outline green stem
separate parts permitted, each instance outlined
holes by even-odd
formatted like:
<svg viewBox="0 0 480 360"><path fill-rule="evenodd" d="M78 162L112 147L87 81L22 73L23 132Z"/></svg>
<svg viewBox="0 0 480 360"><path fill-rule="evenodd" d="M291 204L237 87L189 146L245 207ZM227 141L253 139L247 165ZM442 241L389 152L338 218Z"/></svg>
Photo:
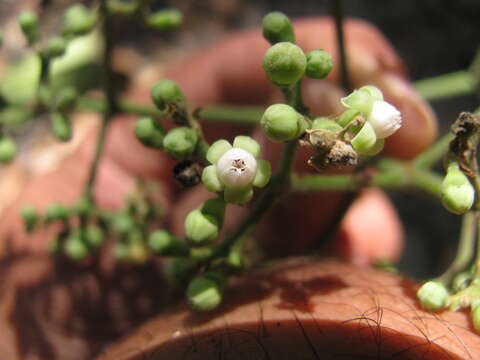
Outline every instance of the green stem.
<svg viewBox="0 0 480 360"><path fill-rule="evenodd" d="M119 110L117 105L115 89L113 81L112 57L113 51L113 31L110 17L108 15L106 0L101 0L99 11L103 16L103 32L105 47L102 59L104 74L103 89L105 96L105 98L101 128L97 140L96 150L93 161L92 161L86 185L84 191L84 196L93 202L93 193L98 166L104 149L106 136L111 117Z"/></svg>
<svg viewBox="0 0 480 360"><path fill-rule="evenodd" d="M446 286L450 286L453 277L458 273L465 270L469 265L473 257L475 241L475 233L477 225L477 214L468 211L463 217L459 243L456 255L454 260L445 272L437 278L440 281Z"/></svg>
<svg viewBox="0 0 480 360"><path fill-rule="evenodd" d="M414 82L414 86L419 93L427 100L436 100L469 94L474 92L474 80L470 71L458 71L425 79L418 80Z"/></svg>
<svg viewBox="0 0 480 360"><path fill-rule="evenodd" d="M384 169L379 168L379 172L369 179L365 179L360 175L356 174L340 175L312 175L300 177L293 175L292 182L292 187L293 191L301 192L320 191L352 191L360 189L367 186L375 186L387 189L395 189L407 187L414 187L440 199L441 177L435 173L429 170L416 169L407 163L403 163L399 161L388 159L388 168Z"/></svg>
<svg viewBox="0 0 480 360"><path fill-rule="evenodd" d="M424 168L429 168L439 161L448 152L450 143L454 138L453 134L449 133L441 138L427 150L419 155L413 160L412 165L413 166L419 169Z"/></svg>

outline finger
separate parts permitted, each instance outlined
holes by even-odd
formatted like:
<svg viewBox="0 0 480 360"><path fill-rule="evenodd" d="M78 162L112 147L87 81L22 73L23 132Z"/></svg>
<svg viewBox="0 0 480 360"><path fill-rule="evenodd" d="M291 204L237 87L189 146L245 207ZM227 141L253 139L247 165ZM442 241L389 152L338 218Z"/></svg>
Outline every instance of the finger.
<svg viewBox="0 0 480 360"><path fill-rule="evenodd" d="M356 265L369 265L378 260L388 260L394 262L398 259L402 251L403 245L403 233L401 224L394 208L384 193L376 189L367 189L362 192L346 213L340 225L338 234L334 240L333 247L333 253L343 259Z"/></svg>
<svg viewBox="0 0 480 360"><path fill-rule="evenodd" d="M209 313L195 313L183 306L159 315L106 350L97 360L120 360L145 357L152 353L159 358L177 358L180 353L185 360L228 358L273 358L328 359L395 358L398 354L413 359L467 359L480 351L478 336L473 332L467 313L446 311L435 315L419 308L415 295L418 285L400 276L380 271L331 262L308 259L290 259L290 260L253 273L230 286L224 295L224 303L219 309Z"/></svg>

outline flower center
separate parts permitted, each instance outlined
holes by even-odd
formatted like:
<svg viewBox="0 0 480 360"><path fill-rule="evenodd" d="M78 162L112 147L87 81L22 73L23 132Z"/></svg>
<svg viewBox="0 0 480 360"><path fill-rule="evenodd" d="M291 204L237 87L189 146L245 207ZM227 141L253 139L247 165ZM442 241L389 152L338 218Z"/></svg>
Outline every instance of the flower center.
<svg viewBox="0 0 480 360"><path fill-rule="evenodd" d="M217 169L217 173L222 182L227 186L234 187L244 187L250 185L254 178L257 165L256 161L252 154L240 148L232 148L223 155L216 164Z"/></svg>

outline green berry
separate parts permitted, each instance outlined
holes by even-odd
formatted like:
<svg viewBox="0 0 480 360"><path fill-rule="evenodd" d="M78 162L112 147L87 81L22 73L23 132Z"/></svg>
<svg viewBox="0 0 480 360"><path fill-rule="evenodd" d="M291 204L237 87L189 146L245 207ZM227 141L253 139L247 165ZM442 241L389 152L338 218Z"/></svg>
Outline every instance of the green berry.
<svg viewBox="0 0 480 360"><path fill-rule="evenodd" d="M182 159L192 155L195 150L196 144L197 146L198 136L196 131L190 128L186 127L178 127L169 131L165 137L163 143L164 150L174 159Z"/></svg>
<svg viewBox="0 0 480 360"><path fill-rule="evenodd" d="M59 140L63 142L66 142L72 139L72 129L71 122L67 115L60 113L56 112L52 114L52 131L54 136Z"/></svg>
<svg viewBox="0 0 480 360"><path fill-rule="evenodd" d="M114 232L121 236L125 236L129 234L135 227L135 223L133 219L129 214L122 213L113 217L112 220L111 225Z"/></svg>
<svg viewBox="0 0 480 360"><path fill-rule="evenodd" d="M8 137L3 137L1 138L0 139L0 163L8 163L12 161L15 156L17 152L17 147L15 142L12 138Z"/></svg>
<svg viewBox="0 0 480 360"><path fill-rule="evenodd" d="M74 260L81 260L89 255L89 249L87 245L83 242L80 235L76 233L72 233L66 240L64 250L67 256Z"/></svg>
<svg viewBox="0 0 480 360"><path fill-rule="evenodd" d="M449 302L449 294L447 290L444 285L439 282L435 281L428 281L420 287L417 293L417 296L423 308L433 311L438 311L444 309L448 306Z"/></svg>
<svg viewBox="0 0 480 360"><path fill-rule="evenodd" d="M140 142L146 146L154 148L161 148L163 145L163 141L165 136L165 132L158 123L157 121L150 117L143 117L138 119L135 125L135 134L137 138Z"/></svg>
<svg viewBox="0 0 480 360"><path fill-rule="evenodd" d="M295 139L302 135L306 129L306 122L302 115L298 113L295 109L288 105L284 104L274 104L267 108L261 120L261 125L267 137L274 142L283 142Z"/></svg>
<svg viewBox="0 0 480 360"><path fill-rule="evenodd" d="M286 86L291 85L301 79L305 72L307 63L306 57L301 48L296 45L289 42L281 42L272 46L266 53L264 57L263 64L264 69L269 79L275 84L281 86Z"/></svg>
<svg viewBox="0 0 480 360"><path fill-rule="evenodd" d="M20 13L18 17L18 23L24 35L27 39L30 46L35 43L38 37L38 16L32 11L27 10Z"/></svg>
<svg viewBox="0 0 480 360"><path fill-rule="evenodd" d="M184 256L188 254L188 246L183 242L175 238L172 234L165 230L156 230L150 234L148 240L148 244L151 250L156 254L166 256Z"/></svg>
<svg viewBox="0 0 480 360"><path fill-rule="evenodd" d="M66 39L60 36L53 36L48 42L45 49L44 49L43 53L46 57L50 59L61 56L65 53L67 46L68 43Z"/></svg>
<svg viewBox="0 0 480 360"><path fill-rule="evenodd" d="M285 14L276 11L268 14L264 17L262 22L263 34L264 38L268 41L273 45L280 42L288 42L295 43L295 36L294 32L293 27L289 18Z"/></svg>
<svg viewBox="0 0 480 360"><path fill-rule="evenodd" d="M128 16L133 14L137 11L139 3L135 0L123 1L125 0L109 0L107 3L108 10L111 14L124 16Z"/></svg>
<svg viewBox="0 0 480 360"><path fill-rule="evenodd" d="M332 57L329 53L325 51L320 49L316 49L311 51L306 54L307 64L305 72L306 76L310 78L317 79L324 78L328 76L331 71L333 67L333 62Z"/></svg>
<svg viewBox="0 0 480 360"><path fill-rule="evenodd" d="M222 300L222 290L218 283L213 279L209 278L205 276L200 276L193 279L190 283L187 289L186 293L189 304L194 310L201 311L209 311L214 309L219 306Z"/></svg>
<svg viewBox="0 0 480 360"><path fill-rule="evenodd" d="M475 191L469 180L461 170L456 162L452 162L448 167L446 175L442 183L441 190L441 196L444 207L449 211L456 214L463 214L471 208L475 197Z"/></svg>
<svg viewBox="0 0 480 360"><path fill-rule="evenodd" d="M26 231L29 232L33 231L39 219L38 213L34 207L30 205L27 205L21 208L21 216L22 216Z"/></svg>
<svg viewBox="0 0 480 360"><path fill-rule="evenodd" d="M64 221L68 220L69 216L70 215L68 210L64 205L56 203L52 203L47 206L47 208L45 214L45 223L49 223L53 221Z"/></svg>
<svg viewBox="0 0 480 360"><path fill-rule="evenodd" d="M75 213L81 216L85 216L90 215L93 209L93 205L90 199L86 196L83 196L78 199L73 208Z"/></svg>
<svg viewBox="0 0 480 360"><path fill-rule="evenodd" d="M151 99L158 109L163 110L167 107L168 104L183 102L185 99L185 97L181 90L176 83L170 80L166 79L162 79L153 86L151 90Z"/></svg>
<svg viewBox="0 0 480 360"><path fill-rule="evenodd" d="M96 23L97 19L95 13L87 8L82 4L76 4L69 7L66 11L64 15L64 32L68 34L77 35L83 35L87 33L92 30Z"/></svg>
<svg viewBox="0 0 480 360"><path fill-rule="evenodd" d="M104 239L104 235L102 230L99 226L93 225L86 227L84 234L84 237L87 244L93 247L97 247L103 243Z"/></svg>
<svg viewBox="0 0 480 360"><path fill-rule="evenodd" d="M174 29L180 26L183 20L183 16L181 12L176 9L166 9L159 11L155 12L146 17L146 21L147 25L153 28L163 30L167 30Z"/></svg>

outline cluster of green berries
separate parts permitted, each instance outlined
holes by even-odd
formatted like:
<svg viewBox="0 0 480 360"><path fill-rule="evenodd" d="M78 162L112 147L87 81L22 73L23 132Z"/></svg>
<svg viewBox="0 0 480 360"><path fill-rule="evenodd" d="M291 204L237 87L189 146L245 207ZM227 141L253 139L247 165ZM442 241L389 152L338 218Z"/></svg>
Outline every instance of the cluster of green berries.
<svg viewBox="0 0 480 360"><path fill-rule="evenodd" d="M447 210L456 214L462 214L468 211L472 207L475 197L475 192L473 186L468 178L461 169L459 165L456 161L452 161L447 167L447 171L441 186L441 195L442 203Z"/></svg>

